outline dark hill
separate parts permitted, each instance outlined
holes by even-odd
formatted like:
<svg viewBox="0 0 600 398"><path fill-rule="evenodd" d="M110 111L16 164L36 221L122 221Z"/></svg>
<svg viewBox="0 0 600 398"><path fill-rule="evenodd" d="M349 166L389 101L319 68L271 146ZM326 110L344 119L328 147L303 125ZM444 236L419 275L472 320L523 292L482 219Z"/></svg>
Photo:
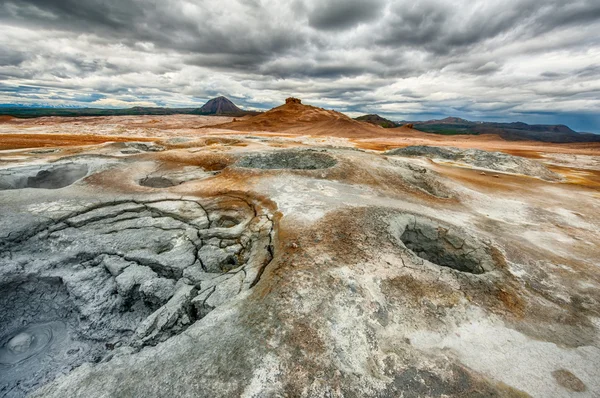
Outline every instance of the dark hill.
<svg viewBox="0 0 600 398"><path fill-rule="evenodd" d="M221 96L210 100L198 110L198 114L209 115L242 115L246 113L239 108L231 101L227 97Z"/></svg>
<svg viewBox="0 0 600 398"><path fill-rule="evenodd" d="M368 114L370 115L366 115L355 118L355 120L366 122L371 124L378 125L385 128L391 128L398 127L400 126L396 123L390 120L384 118L376 114Z"/></svg>
<svg viewBox="0 0 600 398"><path fill-rule="evenodd" d="M169 115L182 114L236 116L255 115L260 112L249 111L245 111L239 108L224 96L209 100L202 108L177 108L155 107L142 107L138 106L130 108L109 109L95 108L74 108L42 107L12 106L0 105L0 116L5 115L20 118L32 118L48 116L76 117L85 116L117 116L140 115Z"/></svg>

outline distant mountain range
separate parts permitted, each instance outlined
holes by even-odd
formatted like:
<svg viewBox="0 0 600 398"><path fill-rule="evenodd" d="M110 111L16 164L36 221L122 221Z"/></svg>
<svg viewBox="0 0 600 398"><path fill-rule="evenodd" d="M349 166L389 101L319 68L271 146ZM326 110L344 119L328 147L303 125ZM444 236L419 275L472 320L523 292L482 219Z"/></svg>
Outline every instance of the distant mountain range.
<svg viewBox="0 0 600 398"><path fill-rule="evenodd" d="M406 125L423 132L447 135L460 135L469 134L473 135L486 134L495 134L506 140L512 141L529 140L558 143L591 142L600 142L600 135L588 133L579 133L564 125L531 125L521 122L504 123L492 122L476 122L454 117L450 117L440 120L418 121L408 121L394 122L377 115L366 115L355 119L388 128Z"/></svg>
<svg viewBox="0 0 600 398"><path fill-rule="evenodd" d="M139 115L168 115L181 114L204 115L229 116L236 116L255 115L260 112L242 110L225 97L219 97L210 100L200 108L176 108L154 107L136 107L121 109L87 108L63 107L38 107L18 106L0 105L0 115L11 116L19 118L31 118L47 116L61 116L66 117L89 116L116 116Z"/></svg>
<svg viewBox="0 0 600 398"><path fill-rule="evenodd" d="M406 122L412 123L415 129L426 132L442 134L495 134L506 140L514 141L523 140L530 140L559 143L586 142L600 142L600 135L588 133L578 133L564 125L531 125L521 122L502 123L494 122L476 122L454 117L451 117L440 120L433 120L422 122Z"/></svg>
<svg viewBox="0 0 600 398"><path fill-rule="evenodd" d="M342 114L318 108L302 105L299 100L292 98L283 106L264 113L242 110L225 97L221 96L210 100L200 108L135 107L124 109L81 108L67 107L37 107L0 105L0 116L11 116L19 118L32 118L46 116L114 116L137 115L170 115L179 114L232 116L261 115L246 122L222 126L239 130L296 131L307 131L311 128L336 130L336 134L356 136L363 134L372 135L377 130L371 131L369 124L391 129L404 126L424 132L447 135L477 134L493 134L510 141L529 140L558 143L591 142L600 142L600 135L576 132L564 125L531 125L520 122L505 123L487 122L476 122L454 117L450 117L440 120L395 122L374 114L364 115L353 120Z"/></svg>

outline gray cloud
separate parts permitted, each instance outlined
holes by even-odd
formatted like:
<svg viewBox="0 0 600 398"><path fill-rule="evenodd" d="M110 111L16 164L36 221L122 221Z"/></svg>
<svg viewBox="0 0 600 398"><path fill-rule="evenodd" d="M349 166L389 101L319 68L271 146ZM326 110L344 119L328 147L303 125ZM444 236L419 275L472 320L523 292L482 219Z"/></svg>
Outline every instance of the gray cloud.
<svg viewBox="0 0 600 398"><path fill-rule="evenodd" d="M326 30L335 30L352 28L360 23L371 21L380 16L385 3L379 0L333 0L328 2L320 2L314 9L309 12L308 17L309 25L317 29Z"/></svg>
<svg viewBox="0 0 600 398"><path fill-rule="evenodd" d="M306 102L350 112L376 112L399 118L422 114L458 114L475 118L527 117L531 115L600 113L600 84L597 79L600 62L600 5L597 0L562 1L512 0L497 3L483 0L425 0L418 2L403 0L295 0L288 2L273 0L222 0L217 7L213 1L155 0L0 0L0 103L40 103L72 105L122 106L128 103L166 104L172 106L195 105L213 95L229 95L245 106L264 108L281 102L287 95L301 95Z"/></svg>

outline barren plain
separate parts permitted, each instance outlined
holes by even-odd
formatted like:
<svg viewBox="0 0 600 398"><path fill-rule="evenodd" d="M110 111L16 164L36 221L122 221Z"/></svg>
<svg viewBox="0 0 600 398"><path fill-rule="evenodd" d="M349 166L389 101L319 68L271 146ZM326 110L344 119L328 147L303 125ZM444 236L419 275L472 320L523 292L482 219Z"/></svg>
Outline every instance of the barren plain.
<svg viewBox="0 0 600 398"><path fill-rule="evenodd" d="M1 397L204 397L227 396L256 397L598 397L600 388L600 145L504 141L496 136L438 136L406 128L384 129L353 120L337 113L292 102L262 115L240 119L187 115L17 119L5 118L0 122L0 392Z"/></svg>

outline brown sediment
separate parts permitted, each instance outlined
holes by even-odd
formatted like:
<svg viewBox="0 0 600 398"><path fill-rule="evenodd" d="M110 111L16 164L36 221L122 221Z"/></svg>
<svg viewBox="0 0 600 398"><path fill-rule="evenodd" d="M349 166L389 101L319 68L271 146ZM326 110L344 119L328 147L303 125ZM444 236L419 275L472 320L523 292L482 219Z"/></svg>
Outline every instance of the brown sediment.
<svg viewBox="0 0 600 398"><path fill-rule="evenodd" d="M595 189L600 189L600 170L582 169L570 167L551 165L547 165L548 168L553 171L560 174L566 178L566 183L585 187Z"/></svg>
<svg viewBox="0 0 600 398"><path fill-rule="evenodd" d="M47 147L75 146L94 145L110 142L150 141L155 141L151 138L115 136L88 135L84 134L0 134L0 150Z"/></svg>

